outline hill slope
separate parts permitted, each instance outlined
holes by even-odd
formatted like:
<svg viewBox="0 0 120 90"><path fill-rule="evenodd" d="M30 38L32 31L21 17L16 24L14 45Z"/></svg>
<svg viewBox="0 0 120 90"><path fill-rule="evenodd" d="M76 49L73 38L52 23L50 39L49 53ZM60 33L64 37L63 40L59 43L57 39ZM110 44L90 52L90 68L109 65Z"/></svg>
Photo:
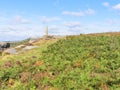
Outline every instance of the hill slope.
<svg viewBox="0 0 120 90"><path fill-rule="evenodd" d="M44 43L40 44L40 42L35 44L40 45L40 48L35 49L22 53L18 55L10 55L3 57L1 61L0 62L0 84L1 90L119 90L120 88L120 38L117 34L117 36L113 35L112 36L107 34L107 35L101 34L103 35L85 35L73 36L69 36L63 39L57 40L46 40Z"/></svg>

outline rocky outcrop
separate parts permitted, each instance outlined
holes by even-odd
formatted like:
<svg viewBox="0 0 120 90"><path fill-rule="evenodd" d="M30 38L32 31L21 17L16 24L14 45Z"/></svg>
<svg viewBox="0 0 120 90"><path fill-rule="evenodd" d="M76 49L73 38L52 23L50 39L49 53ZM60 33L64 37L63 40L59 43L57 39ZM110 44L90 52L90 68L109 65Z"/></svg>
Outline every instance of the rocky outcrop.
<svg viewBox="0 0 120 90"><path fill-rule="evenodd" d="M17 50L14 48L10 48L5 50L4 49L3 53L8 54L18 54Z"/></svg>
<svg viewBox="0 0 120 90"><path fill-rule="evenodd" d="M14 48L5 49L3 52L4 55L9 54L17 54L31 49L38 48L40 46L27 46L22 45L18 46Z"/></svg>
<svg viewBox="0 0 120 90"><path fill-rule="evenodd" d="M22 51L30 50L31 49L38 48L40 46L27 46L23 48Z"/></svg>
<svg viewBox="0 0 120 90"><path fill-rule="evenodd" d="M10 48L10 43L8 42L0 42L0 50L3 50L7 48Z"/></svg>
<svg viewBox="0 0 120 90"><path fill-rule="evenodd" d="M16 46L15 49L18 49L26 47L25 45L18 45L20 46Z"/></svg>

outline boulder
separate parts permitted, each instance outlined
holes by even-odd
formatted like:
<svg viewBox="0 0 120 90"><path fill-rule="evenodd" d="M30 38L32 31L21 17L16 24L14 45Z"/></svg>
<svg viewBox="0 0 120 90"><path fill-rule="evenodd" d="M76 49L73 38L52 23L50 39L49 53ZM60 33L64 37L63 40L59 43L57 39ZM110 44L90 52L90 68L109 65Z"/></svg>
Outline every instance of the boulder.
<svg viewBox="0 0 120 90"><path fill-rule="evenodd" d="M40 46L27 46L23 48L22 51L29 50L34 48L38 48Z"/></svg>
<svg viewBox="0 0 120 90"><path fill-rule="evenodd" d="M10 43L8 42L0 42L0 49L9 48L10 48Z"/></svg>
<svg viewBox="0 0 120 90"><path fill-rule="evenodd" d="M3 53L12 54L18 54L17 50L14 48L10 48L5 50L4 49Z"/></svg>
<svg viewBox="0 0 120 90"><path fill-rule="evenodd" d="M24 45L18 45L20 46L16 46L15 49L24 48L26 46Z"/></svg>

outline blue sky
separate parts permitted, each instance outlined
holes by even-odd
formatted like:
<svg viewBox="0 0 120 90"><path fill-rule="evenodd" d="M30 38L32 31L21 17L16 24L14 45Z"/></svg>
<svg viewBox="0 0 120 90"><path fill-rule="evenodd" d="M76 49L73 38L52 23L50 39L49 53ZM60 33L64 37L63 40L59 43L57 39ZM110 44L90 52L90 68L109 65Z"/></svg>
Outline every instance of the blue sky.
<svg viewBox="0 0 120 90"><path fill-rule="evenodd" d="M49 34L54 35L75 35L83 33L94 33L107 32L120 31L120 0L33 0L0 0L0 41L16 40L20 40L24 39L28 37L39 37L44 35L46 26L48 26L49 30Z"/></svg>

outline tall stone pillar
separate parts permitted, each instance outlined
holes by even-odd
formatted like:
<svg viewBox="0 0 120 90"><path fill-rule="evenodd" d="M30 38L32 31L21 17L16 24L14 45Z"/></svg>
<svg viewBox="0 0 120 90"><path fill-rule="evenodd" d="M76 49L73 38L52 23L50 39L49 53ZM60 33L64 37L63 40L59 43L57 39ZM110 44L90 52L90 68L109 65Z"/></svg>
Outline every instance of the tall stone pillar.
<svg viewBox="0 0 120 90"><path fill-rule="evenodd" d="M48 36L48 26L46 26L46 36Z"/></svg>

